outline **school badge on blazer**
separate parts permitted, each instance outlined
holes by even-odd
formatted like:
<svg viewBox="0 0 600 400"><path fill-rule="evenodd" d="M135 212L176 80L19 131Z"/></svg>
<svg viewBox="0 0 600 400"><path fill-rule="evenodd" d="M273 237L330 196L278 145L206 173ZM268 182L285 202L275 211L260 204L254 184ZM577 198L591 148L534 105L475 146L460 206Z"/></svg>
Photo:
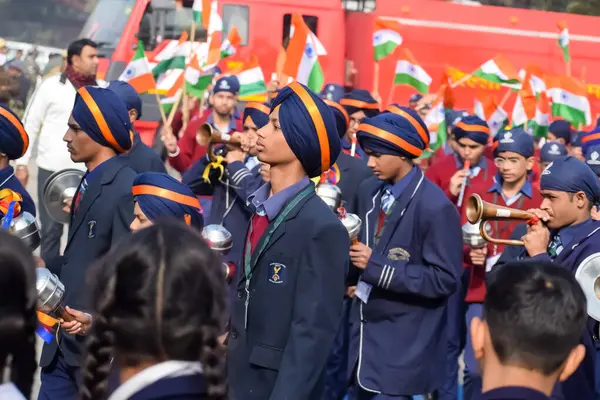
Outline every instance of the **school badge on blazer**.
<svg viewBox="0 0 600 400"><path fill-rule="evenodd" d="M396 261L400 260L403 261L408 261L410 258L410 253L404 249L402 248L392 248L391 250L390 248L388 255L388 259Z"/></svg>
<svg viewBox="0 0 600 400"><path fill-rule="evenodd" d="M276 284L284 284L286 277L286 266L280 263L269 263L268 276L269 282Z"/></svg>
<svg viewBox="0 0 600 400"><path fill-rule="evenodd" d="M96 234L96 223L98 223L94 220L88 222L88 238L95 238Z"/></svg>

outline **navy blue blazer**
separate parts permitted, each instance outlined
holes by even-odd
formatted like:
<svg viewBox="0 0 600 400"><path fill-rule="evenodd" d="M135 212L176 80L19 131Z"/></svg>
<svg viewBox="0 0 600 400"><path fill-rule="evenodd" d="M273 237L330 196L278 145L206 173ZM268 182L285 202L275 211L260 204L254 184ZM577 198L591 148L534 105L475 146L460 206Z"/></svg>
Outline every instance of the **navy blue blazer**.
<svg viewBox="0 0 600 400"><path fill-rule="evenodd" d="M14 175L14 170L12 166L8 166L0 171L0 189L10 189L18 193L22 196L23 200L21 204L22 210L30 213L34 216L36 216L36 211L35 204L30 195L20 182Z"/></svg>
<svg viewBox="0 0 600 400"><path fill-rule="evenodd" d="M140 137L139 133L135 132L133 145L130 151L119 156L127 160L130 167L137 173L152 172L167 173L164 163L158 154L152 149L143 143Z"/></svg>
<svg viewBox="0 0 600 400"><path fill-rule="evenodd" d="M476 400L546 400L550 398L543 393L533 389L524 387L510 386L512 387L503 387L491 390L481 394L476 395Z"/></svg>
<svg viewBox="0 0 600 400"><path fill-rule="evenodd" d="M54 262L47 263L47 267L58 276L65 286L64 304L81 311L90 310L89 286L86 275L91 265L105 254L124 236L130 233L129 227L133 219L133 203L132 186L136 173L127 165L127 161L120 157L114 157L104 162L101 173L89 182L87 191L81 200L78 211L73 214L69 227L67 244L63 256ZM79 365L84 336L60 333L60 347L66 362L74 367ZM55 341L44 345L39 366L44 367L50 364L57 350L57 343Z"/></svg>
<svg viewBox="0 0 600 400"><path fill-rule="evenodd" d="M372 286L367 304L355 297L352 310L349 366L348 370L363 389L388 395L413 395L430 393L441 388L446 376L448 299L457 289L462 269L462 241L460 220L455 205L451 203L440 189L418 170L394 205L377 244L373 243L385 183L374 177L364 182L360 188L359 209L363 222L360 241L374 250L360 280Z"/></svg>
<svg viewBox="0 0 600 400"><path fill-rule="evenodd" d="M194 374L170 378L161 379L154 382L150 385L142 389L130 397L129 400L198 400L209 399L206 390L205 381L203 375Z"/></svg>
<svg viewBox="0 0 600 400"><path fill-rule="evenodd" d="M336 163L340 171L340 179L337 185L342 192L343 204L345 209L350 213L356 214L358 212L357 207L359 188L363 181L373 176L371 169L366 164L363 160L353 157L344 153L340 153Z"/></svg>
<svg viewBox="0 0 600 400"><path fill-rule="evenodd" d="M209 175L209 184L203 180L202 175L209 162L206 156L195 163L182 175L182 182L190 187L197 196L213 195L210 213L205 224L218 224L223 226L232 234L233 246L226 258L227 261L231 261L237 264L241 258L244 246L245 236L252 211L246 203L248 196L254 192L264 183L257 164L251 171L241 162L235 162L226 166L226 170L223 177L219 181L219 172L213 169ZM228 175L230 183L228 187L223 183Z"/></svg>
<svg viewBox="0 0 600 400"><path fill-rule="evenodd" d="M227 348L228 379L231 400L294 400L321 399L323 394L325 366L341 320L344 297L346 291L345 280L349 262L349 240L348 233L336 216L314 192L314 184L310 182L311 192L293 208L272 236L267 246L259 257L257 250L252 257L252 274L249 284L250 298L246 294L246 281L243 265L238 269L236 280L236 294L232 302L229 338ZM260 248L265 241L266 232L255 247ZM276 272L279 276L273 279Z"/></svg>

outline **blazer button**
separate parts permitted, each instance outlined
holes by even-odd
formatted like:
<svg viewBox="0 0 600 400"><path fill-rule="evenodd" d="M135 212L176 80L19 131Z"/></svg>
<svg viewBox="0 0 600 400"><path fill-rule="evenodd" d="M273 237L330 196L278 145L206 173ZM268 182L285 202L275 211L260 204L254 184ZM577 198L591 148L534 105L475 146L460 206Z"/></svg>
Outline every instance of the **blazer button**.
<svg viewBox="0 0 600 400"><path fill-rule="evenodd" d="M233 339L237 339L238 335L239 334L235 331L231 332L231 338Z"/></svg>
<svg viewBox="0 0 600 400"><path fill-rule="evenodd" d="M238 299L242 299L244 298L244 294L243 291L239 290L237 293L237 295Z"/></svg>

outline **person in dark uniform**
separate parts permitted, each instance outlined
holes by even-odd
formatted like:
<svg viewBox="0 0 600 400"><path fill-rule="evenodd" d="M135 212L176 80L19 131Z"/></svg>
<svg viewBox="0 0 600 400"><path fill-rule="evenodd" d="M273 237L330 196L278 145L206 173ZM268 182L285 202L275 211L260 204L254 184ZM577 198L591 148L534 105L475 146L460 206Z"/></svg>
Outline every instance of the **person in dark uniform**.
<svg viewBox="0 0 600 400"><path fill-rule="evenodd" d="M373 117L379 114L380 109L377 101L367 90L359 89L354 89L349 93L345 94L339 103L346 109L350 119L349 127L341 142L342 146L342 152L357 158L366 159L363 151L357 144L356 139L356 135L359 125L364 118ZM354 155L352 153L354 149Z"/></svg>
<svg viewBox="0 0 600 400"><path fill-rule="evenodd" d="M38 399L78 399L82 345L92 323L91 315L85 312L89 307L86 283L86 274L91 264L107 252L124 236L130 233L129 226L133 219L133 198L131 190L136 173L127 165L127 161L117 155L127 151L132 147L133 134L127 108L118 95L107 89L89 86L79 88L64 139L73 161L85 163L87 169L71 205L71 220L69 226L68 240L64 256L46 263L48 268L59 277L65 287L64 303L70 306L66 309L76 320L69 322L61 321L61 334L58 341L44 345L40 362L41 370L41 386Z"/></svg>
<svg viewBox="0 0 600 400"><path fill-rule="evenodd" d="M368 165L376 175L362 184L359 191L359 215L363 221L359 242L350 246L351 263L362 270L353 305L349 365L350 379L353 385L352 399L410 399L416 395L424 395L438 391L446 379L447 351L449 338L447 334L448 300L457 289L462 267L462 249L461 228L457 209L437 186L427 179L413 162L429 145L428 129L415 111L401 106L396 113L386 113L365 120L358 128L358 141L368 157Z"/></svg>
<svg viewBox="0 0 600 400"><path fill-rule="evenodd" d="M257 157L256 143L258 130L268 123L268 117L270 110L269 105L250 101L246 106L243 117L244 133L233 133L243 142L241 147L228 147L221 162L213 163L207 155L194 164L182 177L182 182L190 187L195 194L199 196L213 195L210 210L204 210L207 215L207 224L216 224L223 225L233 236L233 246L226 259L237 263L242 256L244 238L251 212L246 203L248 196L258 189L263 182L260 172L260 164Z"/></svg>
<svg viewBox="0 0 600 400"><path fill-rule="evenodd" d="M130 226L133 232L152 225L164 219L177 219L202 232L204 224L199 201L193 193L187 186L168 175L154 172L146 172L135 177L132 190L134 198L134 219Z"/></svg>
<svg viewBox="0 0 600 400"><path fill-rule="evenodd" d="M124 240L95 267L91 276L96 283L91 294L95 320L88 343L81 400L106 399L112 360L119 367L121 384L108 399L113 400L149 400L166 399L192 400L199 399L226 400L226 392L222 349L218 341L225 304L225 293L218 258L195 231L178 222L162 222L137 232Z"/></svg>
<svg viewBox="0 0 600 400"><path fill-rule="evenodd" d="M154 172L167 173L164 163L155 151L142 142L140 135L134 131L134 141L131 150L120 156L127 159L130 167L139 174L146 172ZM121 81L112 81L107 88L117 94L123 101L127 107L132 125L142 116L142 103L141 98L135 89L129 83Z"/></svg>
<svg viewBox="0 0 600 400"><path fill-rule="evenodd" d="M483 318L475 317L470 326L474 353L479 363L483 382L483 393L475 397L480 400L548 400L556 383L565 381L579 366L585 355L585 348L580 342L580 338L586 327L586 298L581 288L571 273L560 266L546 262L513 262L498 268L492 275L483 307Z"/></svg>
<svg viewBox="0 0 600 400"><path fill-rule="evenodd" d="M294 82L282 89L274 100L269 123L258 131L257 147L259 160L270 165L271 182L262 186L248 198L255 210L246 239L242 266L235 278L237 294L232 302L230 328L227 346L228 380L231 400L278 399L296 400L321 399L324 391L325 365L341 320L348 261L349 235L338 218L316 194L314 184L308 179L319 176L330 168L340 151L340 143L333 115L326 104L301 83Z"/></svg>
<svg viewBox="0 0 600 400"><path fill-rule="evenodd" d="M9 189L19 194L22 198L21 205L21 210L28 212L35 216L36 212L35 204L27 191L16 177L13 167L9 165L10 160L15 160L23 156L27 150L29 145L29 138L20 119L11 110L4 106L0 106L0 192L4 189Z"/></svg>

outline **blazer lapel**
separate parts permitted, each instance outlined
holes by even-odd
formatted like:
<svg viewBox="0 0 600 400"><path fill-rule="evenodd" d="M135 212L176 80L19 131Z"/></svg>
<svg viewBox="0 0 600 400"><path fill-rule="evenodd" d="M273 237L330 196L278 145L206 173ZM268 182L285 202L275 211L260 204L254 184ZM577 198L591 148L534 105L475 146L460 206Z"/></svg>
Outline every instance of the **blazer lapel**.
<svg viewBox="0 0 600 400"><path fill-rule="evenodd" d="M87 213L101 192L102 184L100 180L95 180L95 182L88 183L88 188L86 192L83 196L81 200L78 209L75 211L73 208L74 217L71 223L69 230L67 246L69 245L74 235L77 231L85 218Z"/></svg>
<svg viewBox="0 0 600 400"><path fill-rule="evenodd" d="M379 182L381 183L375 186L369 197L370 202L371 206L366 214L367 224L365 224L365 230L369 230L364 232L368 239L368 245L372 246L374 242L374 239L378 224L379 220L379 214L381 207L381 194L383 186L383 182Z"/></svg>

